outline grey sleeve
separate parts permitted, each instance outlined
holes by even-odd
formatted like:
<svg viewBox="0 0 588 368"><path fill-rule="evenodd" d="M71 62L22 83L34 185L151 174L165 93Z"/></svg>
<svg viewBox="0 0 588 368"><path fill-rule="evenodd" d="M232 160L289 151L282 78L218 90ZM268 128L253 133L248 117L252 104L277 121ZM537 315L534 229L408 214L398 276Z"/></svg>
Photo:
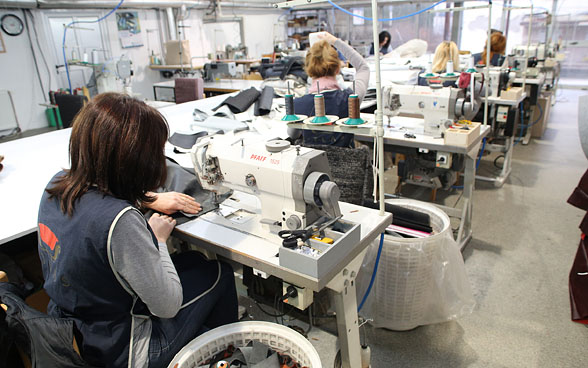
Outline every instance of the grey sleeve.
<svg viewBox="0 0 588 368"><path fill-rule="evenodd" d="M110 242L110 246L113 262L113 267L130 287L147 306L152 314L161 318L171 318L176 315L180 308L183 297L182 287L174 265L171 260L165 243L159 243L159 250L155 247L145 219L140 212L133 210L127 210L114 225Z"/></svg>
<svg viewBox="0 0 588 368"><path fill-rule="evenodd" d="M354 66L356 70L355 79L356 87L355 91L359 98L361 102L365 96L368 87L370 75L370 69L368 65L361 55L357 51L347 44L338 38L333 45L339 50L348 61Z"/></svg>

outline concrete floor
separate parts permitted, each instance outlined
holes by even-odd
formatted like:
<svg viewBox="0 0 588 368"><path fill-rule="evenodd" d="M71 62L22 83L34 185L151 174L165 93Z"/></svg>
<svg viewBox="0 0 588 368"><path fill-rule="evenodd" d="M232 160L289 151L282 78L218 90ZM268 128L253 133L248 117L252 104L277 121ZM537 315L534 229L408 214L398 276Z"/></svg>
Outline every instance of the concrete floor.
<svg viewBox="0 0 588 368"><path fill-rule="evenodd" d="M369 327L365 328L366 339L372 350L372 367L588 367L588 328L570 321L570 312L568 290L568 275L578 244L580 233L578 226L583 215L581 211L567 204L566 200L588 166L588 162L580 147L577 124L578 114L577 98L588 92L575 90L559 90L558 100L551 113L548 127L542 139L533 139L528 146L519 145L515 147L512 173L502 188L495 188L490 183L477 182L474 197L473 238L463 253L467 272L477 304L472 314L456 321L420 327L410 331L398 332ZM334 332L334 324L330 323L321 328L313 328L308 337L319 353L324 367L332 367L336 348L336 336L324 330ZM488 175L497 172L492 163L496 153L482 159L478 173ZM454 205L459 196L458 192L443 196L445 203ZM249 302L248 308L258 319L260 312ZM305 329L305 323L297 323Z"/></svg>

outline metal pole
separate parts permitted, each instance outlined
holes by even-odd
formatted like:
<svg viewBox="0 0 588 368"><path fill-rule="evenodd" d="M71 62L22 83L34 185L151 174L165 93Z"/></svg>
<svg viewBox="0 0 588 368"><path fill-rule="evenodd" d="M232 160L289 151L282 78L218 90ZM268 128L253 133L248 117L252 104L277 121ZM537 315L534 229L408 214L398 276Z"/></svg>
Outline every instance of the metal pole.
<svg viewBox="0 0 588 368"><path fill-rule="evenodd" d="M526 55L527 59L525 63L523 78L523 82L522 86L524 92L525 91L526 83L527 70L528 66L529 51L531 35L532 28L533 14L533 5L531 5L531 10L529 19L528 38L527 44Z"/></svg>
<svg viewBox="0 0 588 368"><path fill-rule="evenodd" d="M491 44L490 40L491 36L491 26L492 8L492 4L491 0L489 0L488 17L487 41L486 50L486 62L484 84L485 82L485 98L484 115L484 119L483 123L485 127L488 122L488 110L489 102L488 104L489 88L489 76L490 60L491 62L490 56Z"/></svg>
<svg viewBox="0 0 588 368"><path fill-rule="evenodd" d="M379 213L382 217L385 213L385 203L384 174L384 146L383 137L384 133L383 128L382 92L381 87L380 59L378 25L378 15L377 0L372 0L372 16L374 51L376 79L376 88L377 108L375 113L376 125L376 136L378 160L379 195L380 209Z"/></svg>

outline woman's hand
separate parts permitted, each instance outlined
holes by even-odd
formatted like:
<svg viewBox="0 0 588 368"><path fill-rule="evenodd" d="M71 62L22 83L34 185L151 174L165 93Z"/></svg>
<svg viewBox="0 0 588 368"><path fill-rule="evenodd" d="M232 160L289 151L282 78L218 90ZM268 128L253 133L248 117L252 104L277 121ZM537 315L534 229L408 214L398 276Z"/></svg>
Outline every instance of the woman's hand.
<svg viewBox="0 0 588 368"><path fill-rule="evenodd" d="M176 224L176 220L166 215L161 215L155 212L150 218L148 222L153 231L154 235L157 237L158 242L165 243L169 237Z"/></svg>
<svg viewBox="0 0 588 368"><path fill-rule="evenodd" d="M153 193L149 192L148 195L156 198L154 202L145 204L145 206L158 212L170 215L178 211L180 211L191 214L195 214L202 210L200 203L196 202L194 198L185 194L177 192Z"/></svg>
<svg viewBox="0 0 588 368"><path fill-rule="evenodd" d="M318 35L318 37L319 39L327 41L328 43L332 45L336 42L337 39L338 38L327 32L323 32Z"/></svg>

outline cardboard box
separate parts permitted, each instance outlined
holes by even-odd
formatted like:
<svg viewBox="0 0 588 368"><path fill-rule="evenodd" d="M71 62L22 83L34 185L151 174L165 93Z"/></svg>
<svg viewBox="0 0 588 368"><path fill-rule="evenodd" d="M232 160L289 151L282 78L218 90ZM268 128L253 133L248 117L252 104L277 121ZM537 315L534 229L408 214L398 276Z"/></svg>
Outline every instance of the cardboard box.
<svg viewBox="0 0 588 368"><path fill-rule="evenodd" d="M189 40L185 40L181 41L181 61L180 58L180 41L175 40L173 41L169 41L165 43L166 53L165 61L167 65L179 65L181 64L186 65L190 65L191 59L191 55L190 51Z"/></svg>
<svg viewBox="0 0 588 368"><path fill-rule="evenodd" d="M501 92L500 96L502 99L511 100L518 100L522 94L524 92L523 91L522 87L512 87L507 90Z"/></svg>
<svg viewBox="0 0 588 368"><path fill-rule="evenodd" d="M534 138L542 138L547 126L549 120L549 116L551 111L551 99L553 95L552 92L543 92L543 94L538 98L537 103L538 106L536 106L531 119L531 123L537 122L531 127L531 136Z"/></svg>
<svg viewBox="0 0 588 368"><path fill-rule="evenodd" d="M462 146L466 147L480 135L480 123L472 122L468 130L457 128L449 128L445 130L444 135L444 142L446 145L457 146Z"/></svg>

